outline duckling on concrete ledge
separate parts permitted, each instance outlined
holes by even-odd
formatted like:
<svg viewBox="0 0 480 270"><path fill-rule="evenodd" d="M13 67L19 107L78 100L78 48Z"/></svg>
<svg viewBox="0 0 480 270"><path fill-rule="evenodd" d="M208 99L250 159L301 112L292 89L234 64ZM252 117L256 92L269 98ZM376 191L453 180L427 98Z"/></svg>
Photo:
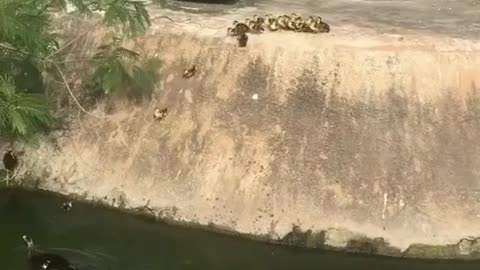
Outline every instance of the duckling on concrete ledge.
<svg viewBox="0 0 480 270"><path fill-rule="evenodd" d="M254 21L250 21L248 26L249 26L250 31L249 32L254 34L258 34L263 33L264 29L261 24L258 24L258 23Z"/></svg>
<svg viewBox="0 0 480 270"><path fill-rule="evenodd" d="M158 108L157 107L154 111L154 112L153 116L155 120L161 120L165 118L168 114L168 108L165 108L162 110Z"/></svg>
<svg viewBox="0 0 480 270"><path fill-rule="evenodd" d="M240 36L245 33L249 32L250 29L247 24L243 23L241 23L235 20L233 23L233 29L232 31L234 36Z"/></svg>
<svg viewBox="0 0 480 270"><path fill-rule="evenodd" d="M187 78L186 79L190 78L194 76L196 72L196 67L194 64L191 68L187 69L184 70L183 74L183 78Z"/></svg>

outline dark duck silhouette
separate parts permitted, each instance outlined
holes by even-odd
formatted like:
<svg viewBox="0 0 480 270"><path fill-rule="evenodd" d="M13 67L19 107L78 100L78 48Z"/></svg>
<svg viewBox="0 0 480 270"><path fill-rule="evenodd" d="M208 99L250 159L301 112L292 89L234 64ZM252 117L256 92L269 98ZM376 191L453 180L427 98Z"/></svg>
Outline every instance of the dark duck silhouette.
<svg viewBox="0 0 480 270"><path fill-rule="evenodd" d="M3 161L4 166L8 173L13 173L16 168L18 165L18 159L16 155L13 151L12 149L8 149L6 153L4 154Z"/></svg>
<svg viewBox="0 0 480 270"><path fill-rule="evenodd" d="M29 269L32 270L79 270L75 266L71 265L69 261L61 255L41 252L35 249L33 241L29 236L23 235L22 237L28 249L28 259Z"/></svg>
<svg viewBox="0 0 480 270"><path fill-rule="evenodd" d="M63 210L68 212L73 206L73 204L71 200L66 202L65 201L62 205L62 208Z"/></svg>
<svg viewBox="0 0 480 270"><path fill-rule="evenodd" d="M187 79L193 77L196 73L196 67L194 64L191 68L187 69L184 70L183 74L183 78Z"/></svg>

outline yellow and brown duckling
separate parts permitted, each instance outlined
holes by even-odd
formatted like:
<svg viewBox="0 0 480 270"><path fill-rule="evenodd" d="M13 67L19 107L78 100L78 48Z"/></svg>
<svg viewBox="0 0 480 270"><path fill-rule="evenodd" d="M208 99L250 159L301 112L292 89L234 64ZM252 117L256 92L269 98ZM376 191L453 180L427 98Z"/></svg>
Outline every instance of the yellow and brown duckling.
<svg viewBox="0 0 480 270"><path fill-rule="evenodd" d="M283 15L276 17L276 23L280 29L287 30L288 30L287 24L288 22L288 16L284 15Z"/></svg>
<svg viewBox="0 0 480 270"><path fill-rule="evenodd" d="M194 65L191 66L193 67L184 70L183 74L183 78L187 79L193 77L196 73L196 66Z"/></svg>
<svg viewBox="0 0 480 270"><path fill-rule="evenodd" d="M254 21L249 21L248 25L250 30L248 31L251 33L255 34L259 34L263 32L265 30L262 25Z"/></svg>
<svg viewBox="0 0 480 270"><path fill-rule="evenodd" d="M267 24L269 30L272 31L278 31L279 29L279 27L276 21L274 21L272 22Z"/></svg>
<svg viewBox="0 0 480 270"><path fill-rule="evenodd" d="M260 16L254 15L253 17L253 21L260 25L263 25L265 21L265 19L264 18Z"/></svg>
<svg viewBox="0 0 480 270"><path fill-rule="evenodd" d="M168 114L168 108L160 109L161 108L156 108L154 111L153 116L155 120L163 120Z"/></svg>
<svg viewBox="0 0 480 270"><path fill-rule="evenodd" d="M267 14L265 17L265 23L268 25L270 25L276 22L276 20L275 16L271 14Z"/></svg>

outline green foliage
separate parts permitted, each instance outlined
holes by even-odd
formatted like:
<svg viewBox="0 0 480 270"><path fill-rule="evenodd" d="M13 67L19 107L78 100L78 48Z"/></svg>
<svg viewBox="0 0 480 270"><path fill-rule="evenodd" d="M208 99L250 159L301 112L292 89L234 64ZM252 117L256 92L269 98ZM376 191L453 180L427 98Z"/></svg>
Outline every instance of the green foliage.
<svg viewBox="0 0 480 270"><path fill-rule="evenodd" d="M129 0L0 0L0 132L0 136L24 138L28 137L39 131L52 126L54 122L51 109L44 93L43 75L51 72L50 66L63 66L62 55L57 53L62 49L59 45L59 37L52 33L50 20L52 13L66 9L69 4L75 6L77 14L84 15L103 14L103 22L108 26L113 27L128 36L134 36L144 32L150 24L150 18L143 1ZM116 93L138 98L150 96L158 80L159 61L155 59L144 59L136 52L120 47L118 39L111 43L101 46L92 59L93 79L96 89L106 96ZM164 0L154 0L156 4Z"/></svg>
<svg viewBox="0 0 480 270"><path fill-rule="evenodd" d="M51 108L45 96L39 94L17 93L13 78L9 76L0 77L0 135L6 137L11 137L25 139L30 137L37 132L44 130L53 126L55 121L52 115Z"/></svg>
<svg viewBox="0 0 480 270"><path fill-rule="evenodd" d="M140 61L140 55L136 52L127 49L120 46L119 39L114 39L111 43L100 46L93 58L95 70L93 74L93 80L95 84L95 90L100 92L104 95L118 94L136 98L149 97L154 89L159 77L158 71L160 67L160 60L152 58Z"/></svg>

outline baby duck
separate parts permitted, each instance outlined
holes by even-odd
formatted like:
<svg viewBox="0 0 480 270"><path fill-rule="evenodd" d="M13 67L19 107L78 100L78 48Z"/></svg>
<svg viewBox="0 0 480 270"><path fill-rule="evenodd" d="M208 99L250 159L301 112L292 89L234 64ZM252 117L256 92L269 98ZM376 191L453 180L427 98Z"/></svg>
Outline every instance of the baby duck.
<svg viewBox="0 0 480 270"><path fill-rule="evenodd" d="M42 269L47 269L51 262L52 261L48 260L46 262L42 264Z"/></svg>
<svg viewBox="0 0 480 270"><path fill-rule="evenodd" d="M287 29L290 30L295 30L295 21L293 20L288 20L287 25Z"/></svg>
<svg viewBox="0 0 480 270"><path fill-rule="evenodd" d="M306 25L307 31L308 32L315 33L319 33L320 30L316 21L312 20Z"/></svg>
<svg viewBox="0 0 480 270"><path fill-rule="evenodd" d="M246 33L243 33L241 36L237 37L238 45L240 47L246 47L248 41L248 37Z"/></svg>
<svg viewBox="0 0 480 270"><path fill-rule="evenodd" d="M168 108L166 108L162 110L161 110L158 108L157 107L154 111L154 112L153 116L155 120L161 120L165 118L168 114Z"/></svg>
<svg viewBox="0 0 480 270"><path fill-rule="evenodd" d="M327 23L323 22L321 22L318 28L319 28L320 32L323 33L329 33L330 31L330 27Z"/></svg>
<svg viewBox="0 0 480 270"><path fill-rule="evenodd" d="M304 29L305 22L304 24L303 20L296 20L294 23L295 31L300 32L302 32Z"/></svg>
<svg viewBox="0 0 480 270"><path fill-rule="evenodd" d="M33 240L28 236L27 235L23 235L22 238L25 243L26 244L28 249L32 249L34 246Z"/></svg>
<svg viewBox="0 0 480 270"><path fill-rule="evenodd" d="M276 21L275 17L271 14L267 14L265 17L265 18L267 25L269 25L275 22L276 22Z"/></svg>
<svg viewBox="0 0 480 270"><path fill-rule="evenodd" d="M184 70L183 74L183 78L187 78L186 79L190 78L194 76L196 72L196 67L194 64L191 68L187 69Z"/></svg>
<svg viewBox="0 0 480 270"><path fill-rule="evenodd" d="M253 17L253 21L260 25L262 25L265 21L266 20L262 17L258 16L255 14Z"/></svg>
<svg viewBox="0 0 480 270"><path fill-rule="evenodd" d="M253 21L250 21L248 26L249 26L250 31L249 32L256 34L262 33L264 30L264 28L259 24Z"/></svg>
<svg viewBox="0 0 480 270"><path fill-rule="evenodd" d="M70 211L70 209L71 209L73 205L72 201L67 201L69 202L64 202L62 205L62 207L64 211Z"/></svg>
<svg viewBox="0 0 480 270"><path fill-rule="evenodd" d="M282 15L278 17L277 16L276 22L279 27L280 28L286 30L288 30L287 23L287 17L286 15Z"/></svg>
<svg viewBox="0 0 480 270"><path fill-rule="evenodd" d="M239 22L235 20L233 23L233 27L234 25L233 31L235 36L239 36L243 34L243 33L247 33L250 29L247 24L243 23L239 23Z"/></svg>
<svg viewBox="0 0 480 270"><path fill-rule="evenodd" d="M276 31L280 28L279 27L276 21L272 21L274 22L268 24L268 29L271 31Z"/></svg>

